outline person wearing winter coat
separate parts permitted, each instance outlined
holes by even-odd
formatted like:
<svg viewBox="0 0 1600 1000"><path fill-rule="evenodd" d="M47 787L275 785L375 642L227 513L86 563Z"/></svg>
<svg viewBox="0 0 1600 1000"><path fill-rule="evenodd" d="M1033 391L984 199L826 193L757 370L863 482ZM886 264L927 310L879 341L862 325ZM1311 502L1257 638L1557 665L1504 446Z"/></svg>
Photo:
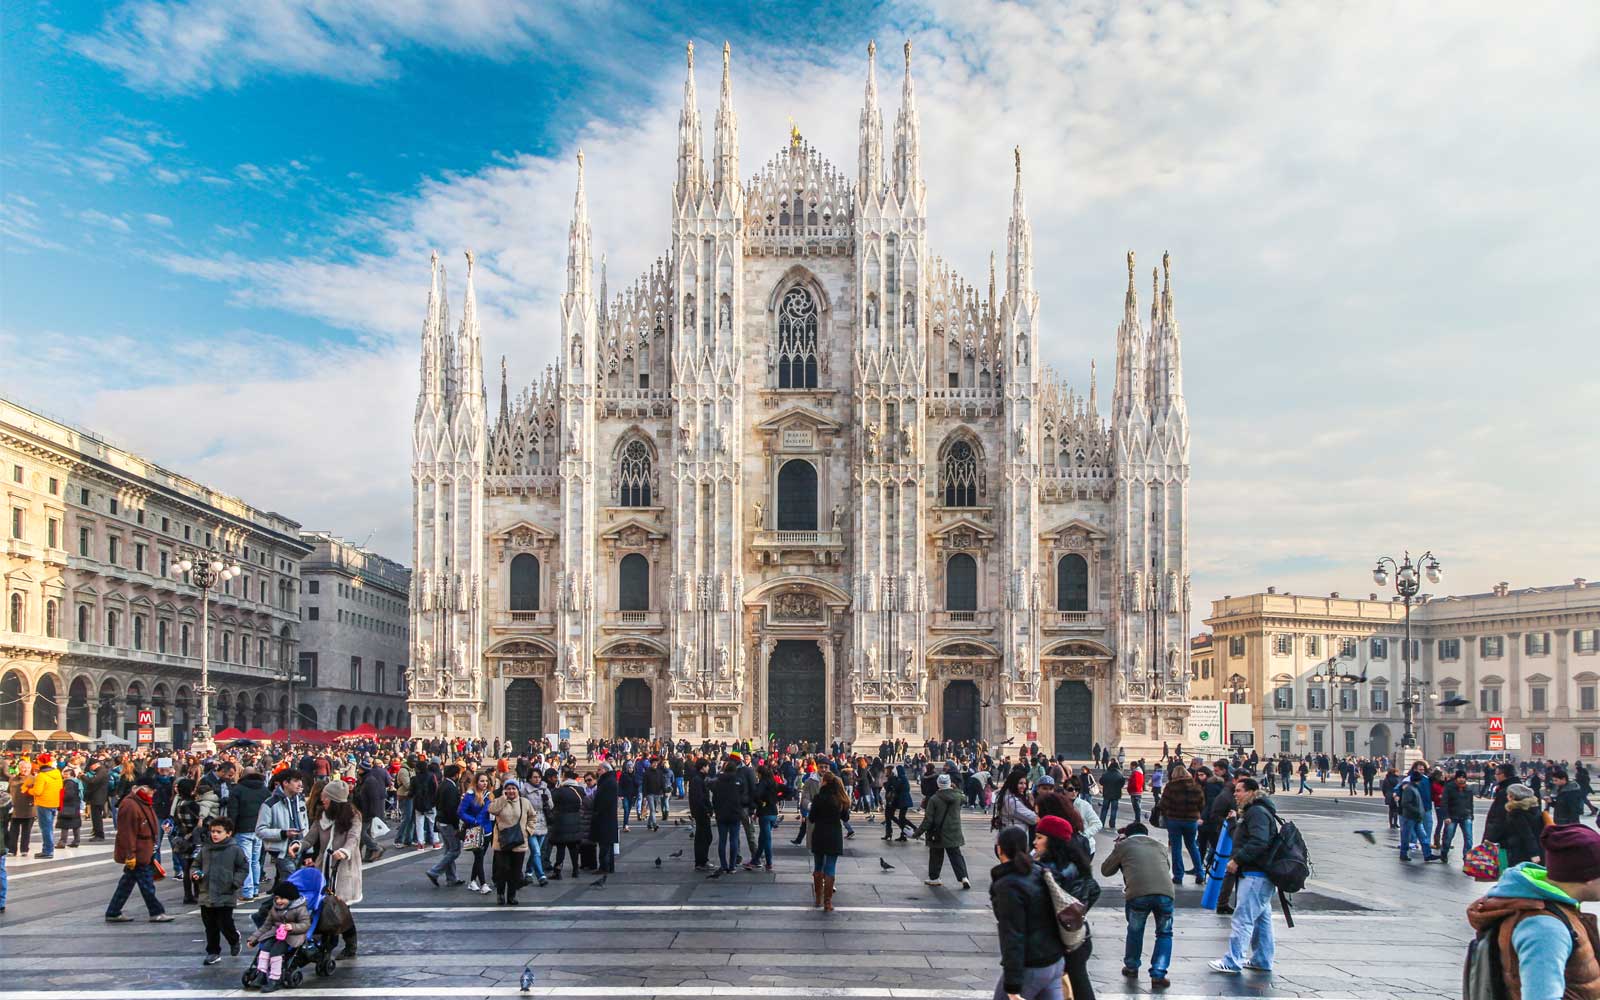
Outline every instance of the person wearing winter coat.
<svg viewBox="0 0 1600 1000"><path fill-rule="evenodd" d="M62 797L60 810L57 817L57 829L60 835L60 846L74 848L80 846L84 789L76 768L69 766L62 769Z"/></svg>
<svg viewBox="0 0 1600 1000"><path fill-rule="evenodd" d="M1165 828L1170 857L1169 870L1174 884L1181 884L1185 874L1184 863L1184 848L1188 851L1196 884L1204 884L1205 876L1198 839L1199 823L1205 802L1204 792L1188 770L1180 764L1175 764L1170 772L1157 806L1162 824Z"/></svg>
<svg viewBox="0 0 1600 1000"><path fill-rule="evenodd" d="M1505 818L1502 824L1498 845L1506 854L1506 867L1542 859L1540 840L1545 825L1539 799L1530 786L1518 783L1508 786Z"/></svg>
<svg viewBox="0 0 1600 1000"><path fill-rule="evenodd" d="M1013 768L1006 778L1002 787L995 800L995 812L996 824L999 829L1016 826L1031 832L1040 819L1026 790L1026 772L1020 768Z"/></svg>
<svg viewBox="0 0 1600 1000"><path fill-rule="evenodd" d="M1551 785L1554 791L1552 797L1552 808L1554 824L1567 824L1581 822L1583 815L1585 798L1582 789L1572 782L1565 768L1556 767L1550 773Z"/></svg>
<svg viewBox="0 0 1600 1000"><path fill-rule="evenodd" d="M1400 860L1409 862L1410 848L1413 841L1420 845L1424 853L1424 862L1437 861L1437 856L1433 854L1426 824L1426 808L1424 804L1424 780L1419 772L1412 772L1400 788L1400 797L1402 820L1400 847Z"/></svg>
<svg viewBox="0 0 1600 1000"><path fill-rule="evenodd" d="M1540 837L1545 866L1529 863L1506 868L1488 893L1468 906L1467 919L1474 932L1490 932L1505 978L1505 995L1515 1000L1595 996L1600 967L1592 918L1581 913L1581 903L1600 901L1600 833L1580 824L1549 825Z"/></svg>
<svg viewBox="0 0 1600 1000"><path fill-rule="evenodd" d="M292 883L284 882L274 888L274 897L261 926L245 942L252 947L259 947L255 965L263 980L262 993L273 992L281 987L286 957L291 951L303 944L310 928L311 918L307 903ZM356 837L359 844L359 832Z"/></svg>
<svg viewBox="0 0 1600 1000"><path fill-rule="evenodd" d="M271 865L275 883L284 880L294 869L302 837L308 825L306 802L303 793L305 780L303 774L296 770L284 770L275 775L275 786L258 811L254 833Z"/></svg>
<svg viewBox="0 0 1600 1000"><path fill-rule="evenodd" d="M577 878L580 870L579 847L582 837L582 814L586 801L584 786L579 782L575 771L569 768L562 772L562 782L551 792L553 805L549 831L550 842L555 846L554 863L550 875L551 879L561 879L564 857L570 855L572 877Z"/></svg>
<svg viewBox="0 0 1600 1000"><path fill-rule="evenodd" d="M27 858L29 851L32 829L36 816L35 800L32 792L34 776L32 763L26 756L17 761L16 772L8 778L8 791L12 801L12 810L7 841L9 855Z"/></svg>
<svg viewBox="0 0 1600 1000"><path fill-rule="evenodd" d="M1227 874L1238 876L1237 897L1231 923L1228 949L1224 956L1209 963L1214 972L1237 975L1243 968L1270 973L1275 955L1275 943L1271 918L1271 905L1274 889L1264 870L1277 824L1276 807L1254 778L1240 777L1234 781L1233 794L1239 817L1235 828L1233 852L1227 867Z"/></svg>
<svg viewBox="0 0 1600 1000"><path fill-rule="evenodd" d="M615 857L619 850L618 807L619 794L615 772L607 769L601 771L597 778L591 804L592 814L590 837L596 846L598 871L602 873L615 872Z"/></svg>
<svg viewBox="0 0 1600 1000"><path fill-rule="evenodd" d="M1126 789L1134 814L1135 822L1143 822L1142 807L1142 799L1145 789L1146 777L1143 770L1142 762L1137 762L1129 769Z"/></svg>
<svg viewBox="0 0 1600 1000"><path fill-rule="evenodd" d="M246 768L242 778L231 787L225 807L225 814L234 829L233 841L245 855L250 867L249 877L243 882L241 895L244 900L253 900L258 896L262 875L260 863L261 843L255 832L262 807L270 794L264 778L256 767Z"/></svg>
<svg viewBox="0 0 1600 1000"><path fill-rule="evenodd" d="M1487 812L1482 840L1489 843L1500 844L1504 837L1503 828L1506 820L1509 791L1510 786L1516 783L1516 770L1511 764L1499 764L1495 769L1494 775L1495 779L1491 803Z"/></svg>
<svg viewBox="0 0 1600 1000"><path fill-rule="evenodd" d="M0 915L5 912L8 881L6 870L7 844L11 806L11 797L7 786L0 784Z"/></svg>
<svg viewBox="0 0 1600 1000"><path fill-rule="evenodd" d="M1465 769L1458 769L1453 779L1445 785L1443 804L1446 820L1446 824L1441 841L1441 857L1447 862L1457 828L1463 832L1463 852L1471 849L1473 840L1472 833L1474 797L1468 784Z"/></svg>
<svg viewBox="0 0 1600 1000"><path fill-rule="evenodd" d="M491 800L492 777L487 773L479 773L474 779L472 788L460 798L457 810L463 841L467 841L471 829L476 828L481 832L477 835L477 845L469 849L473 856L472 868L467 885L468 890L486 895L493 888L484 863L488 855L494 825L488 811Z"/></svg>
<svg viewBox="0 0 1600 1000"><path fill-rule="evenodd" d="M1173 951L1173 885L1181 883L1181 877L1173 874L1170 858L1176 854L1181 864L1181 855L1152 838L1143 823L1134 822L1123 829L1111 853L1101 865L1101 874L1109 877L1121 872L1124 880L1124 901L1127 924L1123 970L1124 977L1136 978L1141 961L1146 921L1153 914L1156 919L1155 943L1150 965L1151 986L1163 989L1171 984L1167 977Z"/></svg>
<svg viewBox="0 0 1600 1000"><path fill-rule="evenodd" d="M83 778L85 801L89 808L91 823L91 839L97 841L105 840L105 822L111 787L111 767L108 761L94 761Z"/></svg>
<svg viewBox="0 0 1600 1000"><path fill-rule="evenodd" d="M748 805L745 786L739 774L739 763L730 759L711 787L712 806L718 829L718 852L721 871L725 874L734 872L739 863L740 837L742 819Z"/></svg>
<svg viewBox="0 0 1600 1000"><path fill-rule="evenodd" d="M236 897L251 876L251 867L244 852L235 841L233 823L226 817L216 817L209 821L195 849L189 872L200 907L206 946L205 966L221 961L221 940L226 937L232 954L237 955L240 949L240 938L233 919Z"/></svg>
<svg viewBox="0 0 1600 1000"><path fill-rule="evenodd" d="M844 847L844 832L850 812L850 801L839 778L831 772L825 772L821 779L821 786L812 803L809 821L809 842L813 859L813 907L821 907L826 912L832 912L838 858L842 855Z"/></svg>
<svg viewBox="0 0 1600 1000"><path fill-rule="evenodd" d="M907 818L907 813L913 803L910 783L905 766L900 764L895 766L892 776L887 776L884 791L884 816L885 836L881 839L888 840L895 839L892 835L893 830L899 830L898 841L907 841L907 832L912 829Z"/></svg>
<svg viewBox="0 0 1600 1000"><path fill-rule="evenodd" d="M40 858L52 858L54 853L56 820L62 803L63 781L61 772L55 765L52 755L48 752L39 754L36 769L28 789L32 796L40 832L42 850L33 856Z"/></svg>
<svg viewBox="0 0 1600 1000"><path fill-rule="evenodd" d="M438 775L436 771L438 764L418 765L412 777L410 787L410 799L412 806L416 848L420 850L432 846L442 846L437 826Z"/></svg>
<svg viewBox="0 0 1600 1000"><path fill-rule="evenodd" d="M971 889L967 866L961 850L964 843L962 817L963 795L952 787L950 774L942 773L936 777L936 792L926 801L924 817L917 831L923 836L929 851L928 876L924 883L931 887L940 886L944 861L947 856L953 871L963 889Z"/></svg>
<svg viewBox="0 0 1600 1000"><path fill-rule="evenodd" d="M1115 828L1119 804L1127 779L1114 759L1100 777L1100 784L1102 792L1102 802L1100 818L1104 826Z"/></svg>
<svg viewBox="0 0 1600 1000"><path fill-rule="evenodd" d="M350 802L349 785L338 779L329 782L322 792L322 812L307 834L301 856L303 864L315 864L324 875L329 890L351 907L362 900L361 844L363 817ZM343 934L345 947L338 957L342 959L357 958L357 932L353 923Z"/></svg>
<svg viewBox="0 0 1600 1000"><path fill-rule="evenodd" d="M521 797L519 783L512 779L502 786L500 795L489 804L488 812L493 822L493 876L497 900L500 905L517 906L516 894L523 881L524 866L537 810Z"/></svg>
<svg viewBox="0 0 1600 1000"><path fill-rule="evenodd" d="M1043 869L1032 860L1028 831L1019 825L1002 828L995 850L1000 863L991 869L990 899L997 926L1002 974L995 996L1038 998L1042 1000L1061 1000L1065 957L1052 898L1044 882ZM1093 1000L1092 988L1087 996L1077 997L1077 982L1073 982L1075 1000Z"/></svg>
<svg viewBox="0 0 1600 1000"><path fill-rule="evenodd" d="M118 808L113 859L125 867L105 913L106 923L131 922L132 918L123 914L122 910L134 888L138 888L149 912L151 922L169 922L173 919L156 895L154 885L154 859L162 834L161 823L153 805L155 778L148 774L140 777L130 793L124 796Z"/></svg>
<svg viewBox="0 0 1600 1000"><path fill-rule="evenodd" d="M640 777L636 771L636 761L629 760L624 762L617 781L618 793L623 812L623 832L632 832L628 820L631 813L643 814L644 809L641 797L641 784Z"/></svg>
<svg viewBox="0 0 1600 1000"><path fill-rule="evenodd" d="M463 883L458 877L454 866L462 848L462 831L459 811L462 795L456 780L460 773L459 765L452 763L444 766L442 779L439 785L436 809L437 815L437 826L444 848L441 858L424 873L434 886L439 886L439 876L445 876L447 886L452 887Z"/></svg>
<svg viewBox="0 0 1600 1000"><path fill-rule="evenodd" d="M530 841L525 876L535 878L541 887L547 884L545 869L545 849L548 838L549 827L548 818L553 808L553 801L550 789L545 783L542 774L535 770L523 784L521 790L525 800L535 813L534 826Z"/></svg>
<svg viewBox="0 0 1600 1000"><path fill-rule="evenodd" d="M386 769L375 766L368 769L360 779L349 801L363 818L359 837L366 853L364 860L371 862L381 857L384 850L371 836L371 821L384 813L390 779ZM334 778L328 784L343 783L341 779Z"/></svg>

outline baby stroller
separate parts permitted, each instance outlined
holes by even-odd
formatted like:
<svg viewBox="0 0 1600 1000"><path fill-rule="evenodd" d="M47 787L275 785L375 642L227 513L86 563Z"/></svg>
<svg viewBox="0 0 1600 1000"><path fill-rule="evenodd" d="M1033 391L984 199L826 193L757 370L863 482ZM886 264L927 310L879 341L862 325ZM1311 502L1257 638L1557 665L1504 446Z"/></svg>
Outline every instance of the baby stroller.
<svg viewBox="0 0 1600 1000"><path fill-rule="evenodd" d="M310 924L303 943L285 956L281 986L285 988L299 987L303 981L303 967L314 964L316 975L323 977L331 976L337 967L333 952L339 936L319 933L320 914L326 886L323 874L315 866L296 869L286 880L300 891L310 917ZM264 978L253 963L242 975L242 985L248 988L262 985Z"/></svg>

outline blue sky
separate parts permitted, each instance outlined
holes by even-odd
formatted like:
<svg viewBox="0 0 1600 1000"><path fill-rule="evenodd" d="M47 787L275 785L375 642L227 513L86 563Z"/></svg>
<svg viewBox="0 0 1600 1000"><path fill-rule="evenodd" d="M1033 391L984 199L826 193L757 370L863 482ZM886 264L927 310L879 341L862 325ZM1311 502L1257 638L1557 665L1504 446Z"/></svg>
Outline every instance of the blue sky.
<svg viewBox="0 0 1600 1000"><path fill-rule="evenodd" d="M429 248L453 264L458 302L461 250L478 252L488 356L507 354L514 383L534 378L551 351L576 148L586 148L594 229L618 288L664 249L684 39L697 39L703 121L714 113L720 41L731 40L746 175L781 145L791 115L824 153L852 172L867 39L877 38L884 118L899 106L899 39L914 40L933 247L971 278L1004 243L1012 144L1022 144L1044 312L1046 358L1082 387L1091 357L1110 369L1125 249L1174 256L1194 441L1193 556L1197 602L1266 587L1361 593L1372 556L1412 544L1441 552L1456 592L1600 575L1597 331L1588 289L1600 206L1598 13L1591 7L1402 6L1147 3L743 5L543 4L478 0L23 3L0 26L0 389L219 487L404 558L409 421Z"/></svg>

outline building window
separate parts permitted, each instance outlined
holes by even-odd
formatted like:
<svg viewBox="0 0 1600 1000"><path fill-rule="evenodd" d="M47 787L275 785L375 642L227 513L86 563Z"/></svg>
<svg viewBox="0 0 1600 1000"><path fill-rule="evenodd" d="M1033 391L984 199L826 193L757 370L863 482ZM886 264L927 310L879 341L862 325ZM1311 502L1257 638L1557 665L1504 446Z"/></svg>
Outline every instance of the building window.
<svg viewBox="0 0 1600 1000"><path fill-rule="evenodd" d="M91 529L87 527L80 527L79 532L79 555L86 558L91 556L92 542L92 536Z"/></svg>
<svg viewBox="0 0 1600 1000"><path fill-rule="evenodd" d="M89 631L90 627L89 616L89 609L87 605L79 604L76 609L77 621L77 639L81 642L88 642L90 638Z"/></svg>
<svg viewBox="0 0 1600 1000"><path fill-rule="evenodd" d="M1355 688L1344 687L1339 690L1339 711L1353 712L1359 710L1359 693Z"/></svg>
<svg viewBox="0 0 1600 1000"><path fill-rule="evenodd" d="M316 621L320 620L320 609L316 606L309 606L305 609L306 611L308 620L312 621Z"/></svg>
<svg viewBox="0 0 1600 1000"><path fill-rule="evenodd" d="M1541 759L1546 755L1546 734L1541 731L1531 732L1531 753L1534 758Z"/></svg>
<svg viewBox="0 0 1600 1000"><path fill-rule="evenodd" d="M1057 573L1057 610L1062 611L1088 611L1088 583L1087 560L1082 556L1074 553L1063 556L1058 562Z"/></svg>
<svg viewBox="0 0 1600 1000"><path fill-rule="evenodd" d="M648 611L650 606L649 599L650 594L649 563L645 556L637 553L630 553L622 558L619 568L619 611Z"/></svg>
<svg viewBox="0 0 1600 1000"><path fill-rule="evenodd" d="M1358 643L1356 639L1352 637L1345 637L1340 640L1340 657L1346 659L1352 659L1356 657L1358 652Z"/></svg>
<svg viewBox="0 0 1600 1000"><path fill-rule="evenodd" d="M108 561L113 564L119 564L120 548L120 539L115 536L108 537Z"/></svg>
<svg viewBox="0 0 1600 1000"><path fill-rule="evenodd" d="M818 486L816 469L809 462L801 460L790 460L781 467L778 474L777 525L779 531L818 531Z"/></svg>
<svg viewBox="0 0 1600 1000"><path fill-rule="evenodd" d="M146 546L142 543L136 543L135 548L135 569L141 571L145 570L145 564Z"/></svg>
<svg viewBox="0 0 1600 1000"><path fill-rule="evenodd" d="M15 633L22 633L24 624L23 605L23 598L20 593L14 592L10 595L9 604L9 629Z"/></svg>
<svg viewBox="0 0 1600 1000"><path fill-rule="evenodd" d="M232 653L232 633L224 632L221 637L221 653L220 658L222 662L227 662L231 659Z"/></svg>
<svg viewBox="0 0 1600 1000"><path fill-rule="evenodd" d="M1306 654L1313 657L1320 656L1320 637L1315 635L1306 636Z"/></svg>
<svg viewBox="0 0 1600 1000"><path fill-rule="evenodd" d="M1387 713L1389 705L1389 697L1386 688L1373 688L1371 692L1371 699L1372 711L1376 713Z"/></svg>
<svg viewBox="0 0 1600 1000"><path fill-rule="evenodd" d="M1279 746L1286 752L1290 751L1292 744L1292 730L1287 727L1280 727L1278 735L1279 741Z"/></svg>
<svg viewBox="0 0 1600 1000"><path fill-rule="evenodd" d="M165 577L169 575L169 553L161 549L158 553L158 559L159 575Z"/></svg>
<svg viewBox="0 0 1600 1000"><path fill-rule="evenodd" d="M1574 651L1580 653L1594 653L1600 644L1600 629L1589 629L1587 630L1575 630L1573 634L1574 642Z"/></svg>
<svg viewBox="0 0 1600 1000"><path fill-rule="evenodd" d="M1446 702L1458 697L1458 691L1454 688L1446 688L1441 690L1440 695L1441 702ZM1458 707L1444 706L1440 708L1443 713L1453 715L1458 713Z"/></svg>
<svg viewBox="0 0 1600 1000"><path fill-rule="evenodd" d="M1541 656L1548 655L1550 648L1550 634L1546 632L1527 633L1524 638L1525 642L1525 654L1532 656Z"/></svg>
<svg viewBox="0 0 1600 1000"><path fill-rule="evenodd" d="M1579 757L1591 757L1595 756L1595 733L1592 731L1584 731L1579 733Z"/></svg>
<svg viewBox="0 0 1600 1000"><path fill-rule="evenodd" d="M11 514L11 537L15 539L23 539L23 509L13 507Z"/></svg>
<svg viewBox="0 0 1600 1000"><path fill-rule="evenodd" d="M190 656L190 649L192 633L191 625L184 623L180 629L180 654L184 656Z"/></svg>
<svg viewBox="0 0 1600 1000"><path fill-rule="evenodd" d="M1388 654L1388 639L1375 637L1370 640L1370 658L1377 660L1386 659Z"/></svg>
<svg viewBox="0 0 1600 1000"><path fill-rule="evenodd" d="M105 616L106 624L105 632L107 645L112 646L117 645L117 612L113 611L107 611Z"/></svg>
<svg viewBox="0 0 1600 1000"><path fill-rule="evenodd" d="M778 387L782 389L800 388L805 389L816 388L818 383L818 313L815 301L807 290L795 286L785 293L780 308L778 320Z"/></svg>
<svg viewBox="0 0 1600 1000"><path fill-rule="evenodd" d="M145 625L145 618L141 615L135 615L133 618L133 648L137 650L144 650Z"/></svg>
<svg viewBox="0 0 1600 1000"><path fill-rule="evenodd" d="M1485 636L1480 638L1480 656L1487 658L1501 658L1504 654L1504 638L1500 636Z"/></svg>
<svg viewBox="0 0 1600 1000"><path fill-rule="evenodd" d="M164 515L161 519L161 531L164 533L170 533L170 519Z"/></svg>
<svg viewBox="0 0 1600 1000"><path fill-rule="evenodd" d="M1344 751L1345 755L1353 755L1356 751L1355 745L1356 735L1355 730L1351 729L1345 729L1343 733Z"/></svg>
<svg viewBox="0 0 1600 1000"><path fill-rule="evenodd" d="M157 651L161 653L167 653L168 647L170 626L168 620L160 619L157 625Z"/></svg>
<svg viewBox="0 0 1600 1000"><path fill-rule="evenodd" d="M318 683L317 673L318 654L314 652L300 652L298 656L300 676L299 680L311 687L316 687Z"/></svg>
<svg viewBox="0 0 1600 1000"><path fill-rule="evenodd" d="M963 553L957 553L949 558L946 564L945 594L947 611L968 612L977 611L977 568L975 559L970 555Z"/></svg>
<svg viewBox="0 0 1600 1000"><path fill-rule="evenodd" d="M652 505L652 463L650 449L642 440L634 439L625 446L617 466L618 502L621 507L648 507Z"/></svg>
<svg viewBox="0 0 1600 1000"><path fill-rule="evenodd" d="M1453 755L1456 751L1456 735L1454 731L1447 730L1442 733L1442 742L1441 746L1443 755L1448 756Z"/></svg>
<svg viewBox="0 0 1600 1000"><path fill-rule="evenodd" d="M1275 655L1288 655L1292 654L1293 648L1292 636L1285 634L1275 634L1273 638L1273 651Z"/></svg>
<svg viewBox="0 0 1600 1000"><path fill-rule="evenodd" d="M1232 658L1242 658L1245 654L1245 639L1241 636L1233 636L1229 638L1229 656Z"/></svg>
<svg viewBox="0 0 1600 1000"><path fill-rule="evenodd" d="M1292 685L1284 684L1275 688L1273 692L1273 703L1275 711L1289 711L1293 710L1294 692Z"/></svg>
<svg viewBox="0 0 1600 1000"><path fill-rule="evenodd" d="M1460 659L1460 639L1441 639L1438 643L1438 651L1439 659L1443 661L1454 661Z"/></svg>
<svg viewBox="0 0 1600 1000"><path fill-rule="evenodd" d="M1479 710L1488 713L1495 713L1501 711L1501 692L1499 686L1480 687L1479 694Z"/></svg>
<svg viewBox="0 0 1600 1000"><path fill-rule="evenodd" d="M375 685L374 690L378 692L382 692L386 691L386 679L387 669L384 661L376 661L375 668Z"/></svg>
<svg viewBox="0 0 1600 1000"><path fill-rule="evenodd" d="M352 656L350 660L351 678L352 690L359 691L363 689L362 664L361 656Z"/></svg>
<svg viewBox="0 0 1600 1000"><path fill-rule="evenodd" d="M45 615L46 636L52 638L59 638L59 602L53 598L46 601L45 610Z"/></svg>
<svg viewBox="0 0 1600 1000"><path fill-rule="evenodd" d="M86 506L90 504L90 491L86 488L80 488L80 504Z"/></svg>
<svg viewBox="0 0 1600 1000"><path fill-rule="evenodd" d="M14 482L20 484L24 482L24 470L22 465L13 465L13 476Z"/></svg>
<svg viewBox="0 0 1600 1000"><path fill-rule="evenodd" d="M1312 734L1313 744L1312 748L1314 753L1320 753L1324 752L1324 731L1319 727L1312 729Z"/></svg>
<svg viewBox="0 0 1600 1000"><path fill-rule="evenodd" d="M1313 686L1307 688L1307 710L1312 711L1327 711L1327 693L1325 688Z"/></svg>
<svg viewBox="0 0 1600 1000"><path fill-rule="evenodd" d="M1547 711L1547 688L1542 685L1530 687L1530 711L1538 713L1542 713Z"/></svg>
<svg viewBox="0 0 1600 1000"><path fill-rule="evenodd" d="M965 440L956 440L948 446L941 468L941 487L945 507L972 507L977 505L980 492L980 474L976 452L971 443Z"/></svg>
<svg viewBox="0 0 1600 1000"><path fill-rule="evenodd" d="M52 495L58 495L59 489L59 480L53 476L48 479L48 492Z"/></svg>
<svg viewBox="0 0 1600 1000"><path fill-rule="evenodd" d="M1596 707L1596 685L1592 684L1584 684L1579 687L1580 711L1595 711Z"/></svg>
<svg viewBox="0 0 1600 1000"><path fill-rule="evenodd" d="M511 580L510 611L520 611L535 612L540 609L540 562L536 556L523 552L512 559L510 576Z"/></svg>
<svg viewBox="0 0 1600 1000"><path fill-rule="evenodd" d="M320 586L320 581L316 580L312 580L307 582L307 592L314 595L319 594Z"/></svg>

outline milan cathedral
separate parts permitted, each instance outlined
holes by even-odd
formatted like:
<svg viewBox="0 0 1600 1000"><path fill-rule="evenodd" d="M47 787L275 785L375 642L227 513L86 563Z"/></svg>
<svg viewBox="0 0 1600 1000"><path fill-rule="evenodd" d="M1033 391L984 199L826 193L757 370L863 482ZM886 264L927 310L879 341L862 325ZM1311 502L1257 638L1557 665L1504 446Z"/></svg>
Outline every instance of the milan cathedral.
<svg viewBox="0 0 1600 1000"><path fill-rule="evenodd" d="M854 175L829 164L798 132L750 177L743 178L728 46L709 151L704 148L691 45L679 124L668 250L621 293L609 294L591 242L581 153L569 240L559 359L532 385L509 397L503 370L497 411L487 403L470 253L461 316L452 334L444 269L435 255L423 331L413 443L414 555L410 708L416 736L600 737L841 742L874 750L882 739L1010 739L1085 758L1095 742L1138 752L1182 739L1189 683L1189 436L1169 260L1154 270L1148 316L1141 317L1130 251L1110 413L1103 417L1093 365L1082 393L1040 363L1041 319L1019 149L1004 258L991 257L986 285L961 277L928 247L920 122L907 43L898 115L886 135L870 45Z"/></svg>

